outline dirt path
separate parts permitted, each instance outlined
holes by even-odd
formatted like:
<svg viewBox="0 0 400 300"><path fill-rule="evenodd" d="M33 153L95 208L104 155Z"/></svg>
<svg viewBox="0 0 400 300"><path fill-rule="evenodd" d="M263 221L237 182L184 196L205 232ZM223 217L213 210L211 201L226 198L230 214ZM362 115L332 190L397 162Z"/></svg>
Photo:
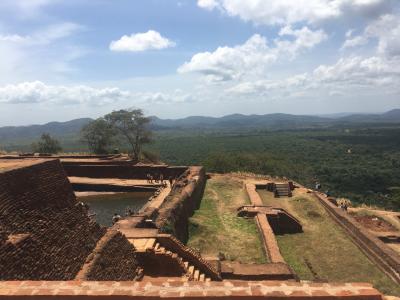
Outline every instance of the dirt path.
<svg viewBox="0 0 400 300"><path fill-rule="evenodd" d="M382 218L386 221L388 222L399 231L400 231L400 212L387 211L360 207L355 207L357 208L349 208L349 211L352 212L361 213L359 212L365 211L370 212L370 213Z"/></svg>

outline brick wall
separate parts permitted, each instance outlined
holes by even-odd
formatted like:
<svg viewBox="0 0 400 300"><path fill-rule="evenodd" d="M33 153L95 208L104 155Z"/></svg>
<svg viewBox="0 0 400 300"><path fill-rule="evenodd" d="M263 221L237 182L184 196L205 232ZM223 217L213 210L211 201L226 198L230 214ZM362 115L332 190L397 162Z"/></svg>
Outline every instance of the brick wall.
<svg viewBox="0 0 400 300"><path fill-rule="evenodd" d="M348 213L344 212L329 201L328 198L321 194L314 192L314 194L320 202L337 223L345 229L358 247L386 273L390 277L395 281L400 284L400 255L390 248L383 242L374 236L351 216Z"/></svg>
<svg viewBox="0 0 400 300"><path fill-rule="evenodd" d="M193 214L195 210L199 208L205 188L206 180L205 171L203 167L191 167L174 183L174 188L164 202L159 210L156 220L157 227L162 229L163 232L172 234L184 243L188 240L188 220Z"/></svg>
<svg viewBox="0 0 400 300"><path fill-rule="evenodd" d="M336 299L347 300L383 300L382 295L368 283L341 283L337 284L317 283L309 283L269 281L241 281L205 282L193 282L169 281L165 277L163 281L153 282L112 282L86 282L82 281L66 282L47 282L43 281L29 282L0 282L0 298L16 300L23 299L46 299L50 300L73 299L117 299L121 300L130 299L186 299L204 299L208 298L217 299L270 299L315 300L331 300Z"/></svg>
<svg viewBox="0 0 400 300"><path fill-rule="evenodd" d="M77 279L84 280L100 280L104 281L117 280L134 280L141 276L141 271L138 265L136 254L135 254L133 245L126 239L124 235L117 231L110 228L108 231L99 242L94 252L87 258L87 268L84 268L82 274L78 274Z"/></svg>
<svg viewBox="0 0 400 300"><path fill-rule="evenodd" d="M161 172L166 180L171 176L175 178L180 176L188 167L179 167L157 166L136 166L129 162L122 164L120 163L111 165L101 164L94 165L82 163L75 163L63 162L63 166L68 176L96 178L109 178L132 179L146 179L146 174L150 173L151 175L155 176Z"/></svg>
<svg viewBox="0 0 400 300"><path fill-rule="evenodd" d="M102 235L106 231L88 218L85 210L76 204L76 199L62 166L58 160L49 160L27 167L16 169L0 174L0 279L4 280L17 279L69 280L74 278Z"/></svg>

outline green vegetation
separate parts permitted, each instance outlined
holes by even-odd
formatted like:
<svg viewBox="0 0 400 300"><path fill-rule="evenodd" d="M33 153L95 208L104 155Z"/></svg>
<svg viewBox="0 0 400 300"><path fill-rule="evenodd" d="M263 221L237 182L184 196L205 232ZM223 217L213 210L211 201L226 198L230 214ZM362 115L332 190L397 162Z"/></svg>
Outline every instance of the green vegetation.
<svg viewBox="0 0 400 300"><path fill-rule="evenodd" d="M195 248L199 249L204 256L211 255L217 256L220 253L224 254L227 260L232 260L239 261L243 263L265 263L266 259L263 252L262 246L254 220L240 218L236 216L236 209L241 205L248 203L248 199L246 194L242 187L242 183L224 176L218 176L208 179L203 199L200 207L190 219L190 229L188 245Z"/></svg>
<svg viewBox="0 0 400 300"><path fill-rule="evenodd" d="M40 140L36 143L32 143L32 150L37 153L51 154L55 154L60 152L63 150L62 149L58 141L50 136L50 135L46 133L42 133Z"/></svg>
<svg viewBox="0 0 400 300"><path fill-rule="evenodd" d="M147 145L143 150L153 153L166 163L178 165L205 165L208 171L213 172L247 171L249 172L287 177L309 187L313 187L317 179L322 185L323 192L328 190L333 196L349 198L354 204L364 204L392 209L400 210L400 125L372 123L368 124L356 124L348 123L344 125L332 125L324 127L278 130L229 128L222 130L205 129L201 130L189 129L185 130L159 129L155 132L154 143ZM60 142L65 151L76 152L89 151L76 136L66 135ZM1 148L5 150L20 150L29 151L29 146L32 141L20 140L14 135L12 142L5 143L2 139ZM124 143L116 145L122 151L129 151L130 146Z"/></svg>
<svg viewBox="0 0 400 300"><path fill-rule="evenodd" d="M289 234L277 236L277 240L282 254L285 260L302 280L320 280L334 282L370 282L378 289L386 294L393 295L400 295L400 287L389 278L372 263L350 239L346 233L333 221L323 207L312 197L307 195L290 198L273 198L269 192L263 191L258 191L267 205L279 206L286 209L297 218L299 219L303 227L303 233L295 234Z"/></svg>
<svg viewBox="0 0 400 300"><path fill-rule="evenodd" d="M339 127L314 130L305 130L236 132L168 132L160 133L151 149L160 153L160 159L172 164L198 164L205 165L208 171L215 172L246 171L256 173L287 177L309 187L314 187L316 179L320 182L324 191L329 191L333 196L349 198L353 203L363 203L391 209L400 209L400 191L399 187L400 177L400 127L381 127L371 125L371 128L355 127L350 129Z"/></svg>
<svg viewBox="0 0 400 300"><path fill-rule="evenodd" d="M104 116L105 122L109 124L111 128L115 129L115 131L119 133L120 136L124 138L125 142L129 145L128 152L134 161L139 161L142 150L144 144L150 143L151 139L152 133L149 127L151 119L149 117L145 117L143 111L140 109L136 109L132 110L124 110L114 111Z"/></svg>
<svg viewBox="0 0 400 300"><path fill-rule="evenodd" d="M99 118L93 121L92 121L84 126L81 131L82 139L87 144L89 149L92 153L99 154L105 154L109 153L113 150L112 148L115 143L115 131L103 118Z"/></svg>

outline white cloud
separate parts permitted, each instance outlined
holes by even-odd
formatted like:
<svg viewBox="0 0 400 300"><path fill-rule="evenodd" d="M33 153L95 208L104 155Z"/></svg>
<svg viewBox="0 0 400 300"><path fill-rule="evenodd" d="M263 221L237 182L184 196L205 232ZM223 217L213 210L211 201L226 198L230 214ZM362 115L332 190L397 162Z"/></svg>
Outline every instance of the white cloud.
<svg viewBox="0 0 400 300"><path fill-rule="evenodd" d="M25 82L13 85L7 85L0 87L0 103L16 104L29 103L42 103L66 105L79 104L104 105L129 98L130 92L122 91L117 88L107 88L97 89L82 85L67 87L69 86L63 86L47 85L39 81L32 82Z"/></svg>
<svg viewBox="0 0 400 300"><path fill-rule="evenodd" d="M305 73L279 80L268 80L262 79L254 81L248 81L240 83L226 90L228 93L245 95L249 95L256 94L259 96L265 95L268 91L269 94L272 91L279 91L291 89L304 87L308 80L308 74Z"/></svg>
<svg viewBox="0 0 400 300"><path fill-rule="evenodd" d="M389 4L387 0L292 0L200 0L197 1L198 6L205 9L211 10L216 8L231 16L239 17L245 21L249 21L258 24L268 25L285 24L294 24L300 22L315 23L317 22L340 17L344 15L369 15L382 12Z"/></svg>
<svg viewBox="0 0 400 300"><path fill-rule="evenodd" d="M252 75L261 74L269 64L283 58L287 58L292 59L304 50L312 48L324 40L328 36L321 30L313 31L306 27L294 31L289 25L280 31L280 36L293 36L294 40L275 39L273 45L269 46L265 37L258 34L254 35L243 44L233 47L219 47L213 52L203 52L195 54L190 61L185 63L177 69L179 73L197 72L205 75L208 81L227 81L241 78L245 75Z"/></svg>
<svg viewBox="0 0 400 300"><path fill-rule="evenodd" d="M0 86L0 104L35 104L42 103L48 105L78 105L101 106L118 103L130 104L134 103L139 104L181 103L194 101L192 95L176 89L173 93L151 92L139 92L135 93L130 91L122 90L116 87L95 88L84 85L67 86L59 85L48 85L39 81L32 82L24 82L17 84L9 84L4 86Z"/></svg>
<svg viewBox="0 0 400 300"><path fill-rule="evenodd" d="M352 37L345 40L341 49L353 48L356 47L364 45L368 43L368 39L366 37L362 36L355 36L357 37Z"/></svg>
<svg viewBox="0 0 400 300"><path fill-rule="evenodd" d="M27 39L27 37L21 36L17 34L0 34L0 42L9 42L16 43L25 42Z"/></svg>
<svg viewBox="0 0 400 300"><path fill-rule="evenodd" d="M323 30L317 30L313 31L309 29L309 28L305 26L300 29L294 30L289 26L285 26L280 30L279 35L282 36L292 36L295 38L294 41L282 40L275 40L277 50L281 53L288 52L293 58L304 49L310 49L325 40L327 36Z"/></svg>
<svg viewBox="0 0 400 300"><path fill-rule="evenodd" d="M384 15L378 20L374 22L367 27L364 34L368 37L377 38L379 42L378 43L378 53L389 56L400 56L400 15Z"/></svg>
<svg viewBox="0 0 400 300"><path fill-rule="evenodd" d="M0 9L3 11L9 11L14 13L17 18L36 18L42 15L42 9L47 6L56 4L60 0L2 0L0 3Z"/></svg>
<svg viewBox="0 0 400 300"><path fill-rule="evenodd" d="M204 8L210 10L215 9L213 8L219 7L219 2L215 0L198 0L197 4L198 4L199 7Z"/></svg>
<svg viewBox="0 0 400 300"><path fill-rule="evenodd" d="M273 93L285 93L289 95L300 92L309 92L309 96L315 95L319 91L338 94L338 91L344 95L354 95L359 93L354 90L356 89L375 93L400 92L400 58L389 59L384 57L373 56L368 58L364 58L359 56L341 58L333 65L321 65L313 70L311 73L304 73L277 80L268 80L262 79L254 81L248 81L240 83L228 89L227 92L231 94L242 95L256 95L260 96Z"/></svg>
<svg viewBox="0 0 400 300"><path fill-rule="evenodd" d="M60 39L66 38L83 29L84 27L78 24L69 22L60 23L52 24L46 27L40 29L32 33L33 34L23 36L18 34L0 34L0 42L8 42L26 46L37 45L43 45L48 44Z"/></svg>
<svg viewBox="0 0 400 300"><path fill-rule="evenodd" d="M348 36L343 45L342 48L350 48L360 46L367 44L369 40L375 39L378 41L377 52L379 55L394 56L400 56L400 16L388 14L389 15L384 15L377 19L372 22L367 26L362 34L356 37Z"/></svg>
<svg viewBox="0 0 400 300"><path fill-rule="evenodd" d="M186 93L179 89L176 89L176 90L170 93L155 92L137 93L135 95L136 99L140 99L140 102L145 103L148 105L154 104L175 103L191 103L196 102L196 101L195 97L191 94L190 93Z"/></svg>
<svg viewBox="0 0 400 300"><path fill-rule="evenodd" d="M54 79L55 75L65 73L74 70L70 65L73 60L84 55L87 51L80 46L76 46L68 39L85 28L78 24L66 22L49 25L34 31L26 35L22 35L15 33L0 33L0 57L6 57L7 59L0 59L0 83L4 82L8 83L18 81L44 79L42 76L49 76ZM62 44L58 45L59 40Z"/></svg>
<svg viewBox="0 0 400 300"><path fill-rule="evenodd" d="M365 58L358 56L354 56L356 57L344 58L339 59L335 65L321 65L313 71L312 79L325 83L336 83L340 84L364 86L366 87L371 86L378 86L396 84L396 85L400 83L400 59L391 59L375 56Z"/></svg>
<svg viewBox="0 0 400 300"><path fill-rule="evenodd" d="M173 47L177 44L167 38L163 37L158 31L150 30L144 33L139 33L133 34L129 36L125 35L120 38L119 40L111 42L109 48L113 51L124 51L137 52L155 49L156 50L164 49L165 48Z"/></svg>

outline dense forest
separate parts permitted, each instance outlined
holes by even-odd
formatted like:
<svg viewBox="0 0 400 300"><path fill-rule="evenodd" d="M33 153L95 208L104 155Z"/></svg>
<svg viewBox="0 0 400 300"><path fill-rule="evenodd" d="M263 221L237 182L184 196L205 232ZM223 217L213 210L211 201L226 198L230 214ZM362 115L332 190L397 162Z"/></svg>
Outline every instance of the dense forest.
<svg viewBox="0 0 400 300"><path fill-rule="evenodd" d="M286 177L313 188L316 181L321 182L323 191L329 191L333 196L349 198L353 203L371 205L400 210L400 123L375 123L356 124L347 123L324 126L308 126L308 128L279 130L275 128L256 127L252 129L240 127L228 128L185 128L176 129L167 128L155 131L152 145L146 146L146 151L152 157L157 157L163 162L176 165L204 165L209 172L230 172L241 171ZM65 152L88 152L87 147L76 132L58 138ZM31 151L30 146L33 140L15 140L2 148L8 151ZM122 151L126 150L124 145L114 145Z"/></svg>
<svg viewBox="0 0 400 300"><path fill-rule="evenodd" d="M278 131L259 131L235 133L231 132L166 132L158 135L156 141L151 147L151 151L159 153L160 159L168 163L181 165L190 164L198 164L206 166L207 170L211 172L217 172L246 171L256 173L287 177L312 188L317 180L322 184L322 189L337 197L346 197L359 204L375 205L391 209L400 209L400 126L384 126L373 125L345 128L341 126L322 129L318 129Z"/></svg>

